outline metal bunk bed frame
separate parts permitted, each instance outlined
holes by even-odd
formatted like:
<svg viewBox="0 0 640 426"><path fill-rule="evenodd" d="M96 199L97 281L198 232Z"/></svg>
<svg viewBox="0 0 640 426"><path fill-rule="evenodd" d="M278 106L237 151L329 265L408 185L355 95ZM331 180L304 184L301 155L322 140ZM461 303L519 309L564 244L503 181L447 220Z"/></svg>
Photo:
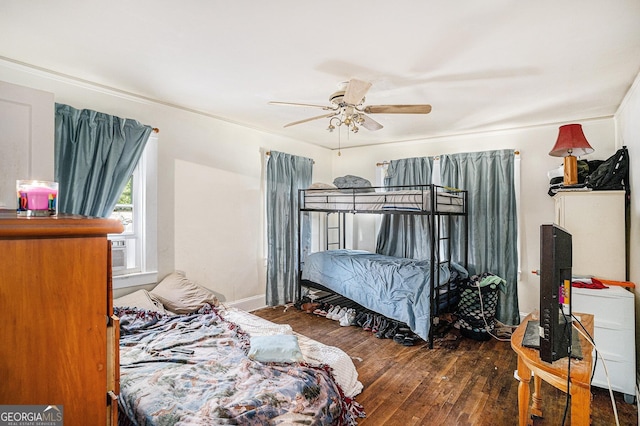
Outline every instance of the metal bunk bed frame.
<svg viewBox="0 0 640 426"><path fill-rule="evenodd" d="M331 190L302 189L298 191L298 230L297 234L298 252L298 270L296 296L299 301L304 286L332 293L334 292L321 284L301 279L304 261L302 257L301 232L304 215L314 212L324 213L328 216L325 221L325 244L327 251L331 245L341 249L346 247L346 213L357 214L414 215L427 216L428 230L430 241L430 282L431 323L429 329L429 348L433 348L434 329L438 324L440 314L446 311L441 312L439 294L435 294L434 283L440 282L440 268L435 266L445 263L450 264L452 253L452 244L450 235L453 217L461 217L463 227L462 248L461 253L463 257L462 266L468 269L468 202L467 191L430 184L431 185L418 185L365 188L369 191L383 190L393 195L393 191L422 188L422 197L430 197L429 209L416 211L402 210L382 210L366 208L366 202L362 201L361 196L356 202L356 197L365 194L362 188ZM305 195L309 191L333 191L337 193L350 195L340 208L325 208L307 207L305 201ZM438 194L444 192L454 192L462 197L462 211L439 211L436 203ZM332 214L338 214L337 226L330 227L328 217ZM329 242L330 229L337 230L337 240ZM447 291L447 304L450 309L451 291ZM443 228L446 228L447 234L443 236ZM354 302L352 303L363 309L367 310ZM446 285L450 288L450 282Z"/></svg>

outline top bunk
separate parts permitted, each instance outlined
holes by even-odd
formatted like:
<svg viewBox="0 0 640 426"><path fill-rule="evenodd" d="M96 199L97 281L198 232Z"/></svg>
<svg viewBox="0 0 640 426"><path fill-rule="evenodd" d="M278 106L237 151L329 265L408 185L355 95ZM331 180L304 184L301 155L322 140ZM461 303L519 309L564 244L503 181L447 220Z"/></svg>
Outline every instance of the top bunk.
<svg viewBox="0 0 640 426"><path fill-rule="evenodd" d="M467 191L453 188L430 184L425 185L390 186L382 187L350 188L312 188L299 190L299 211L305 211L390 214L409 214L424 215L428 214L449 215L467 215Z"/></svg>

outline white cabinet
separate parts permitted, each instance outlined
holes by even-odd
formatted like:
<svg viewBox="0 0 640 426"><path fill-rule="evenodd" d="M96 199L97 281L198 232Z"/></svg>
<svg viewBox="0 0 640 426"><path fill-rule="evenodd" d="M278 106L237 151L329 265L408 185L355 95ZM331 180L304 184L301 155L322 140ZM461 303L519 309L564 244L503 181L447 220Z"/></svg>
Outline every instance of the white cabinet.
<svg viewBox="0 0 640 426"><path fill-rule="evenodd" d="M572 250L573 254L572 271L573 275L588 275L611 280L624 281L626 276L625 235L625 191L591 191L589 192L560 192L555 195L555 222L572 234Z"/></svg>
<svg viewBox="0 0 640 426"><path fill-rule="evenodd" d="M635 357L635 332L634 293L617 286L611 286L606 289L599 289L572 288L572 312L577 313L588 313L594 315L594 338L598 354L598 362L594 354L595 372L592 385L603 388L608 389L607 376L604 367L605 363L612 389L624 393L626 402L632 402L635 395L636 366Z"/></svg>
<svg viewBox="0 0 640 426"><path fill-rule="evenodd" d="M0 208L16 210L16 180L23 179L54 180L54 125L55 119L54 104L54 94L0 81L0 144L2 151L0 158Z"/></svg>
<svg viewBox="0 0 640 426"><path fill-rule="evenodd" d="M591 191L589 192L560 192L555 195L555 222L572 234L572 274L591 276L609 280L624 281L626 277L625 218L625 191ZM572 311L594 314L594 339L599 353L592 385L608 389L608 384L604 366L606 364L612 389L624 393L626 401L632 401L635 395L636 366L635 361L635 322L634 293L616 285L600 290L577 288L572 289Z"/></svg>

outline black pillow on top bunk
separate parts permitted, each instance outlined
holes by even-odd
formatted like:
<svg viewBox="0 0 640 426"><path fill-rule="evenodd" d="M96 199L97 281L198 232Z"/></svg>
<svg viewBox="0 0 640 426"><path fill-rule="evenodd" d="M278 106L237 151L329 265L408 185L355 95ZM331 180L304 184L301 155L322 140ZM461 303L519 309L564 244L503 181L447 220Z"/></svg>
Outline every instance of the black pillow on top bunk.
<svg viewBox="0 0 640 426"><path fill-rule="evenodd" d="M333 182L335 186L341 189L352 189L356 188L359 190L356 192L374 192L370 181L364 178L358 176L350 175L346 175L344 176L335 178Z"/></svg>

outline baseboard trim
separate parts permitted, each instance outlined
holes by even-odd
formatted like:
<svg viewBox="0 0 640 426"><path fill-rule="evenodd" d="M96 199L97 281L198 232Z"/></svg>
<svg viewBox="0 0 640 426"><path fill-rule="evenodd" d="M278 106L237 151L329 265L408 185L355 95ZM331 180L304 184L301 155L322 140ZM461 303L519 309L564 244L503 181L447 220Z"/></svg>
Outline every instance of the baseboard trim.
<svg viewBox="0 0 640 426"><path fill-rule="evenodd" d="M224 302L224 304L230 306L249 312L266 307L265 299L267 295L263 294L230 302Z"/></svg>

